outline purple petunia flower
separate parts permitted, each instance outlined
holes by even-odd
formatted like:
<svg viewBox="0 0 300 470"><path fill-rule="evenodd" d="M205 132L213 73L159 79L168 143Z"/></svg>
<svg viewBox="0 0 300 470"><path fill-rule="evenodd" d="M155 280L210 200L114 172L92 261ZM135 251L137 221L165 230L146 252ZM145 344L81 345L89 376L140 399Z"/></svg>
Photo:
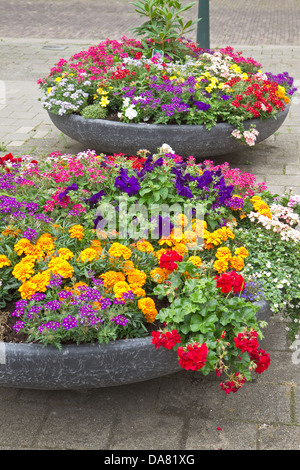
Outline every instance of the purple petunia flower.
<svg viewBox="0 0 300 470"><path fill-rule="evenodd" d="M67 187L64 191L59 194L59 197L58 197L60 201L65 197L67 196L67 195L70 191L74 191L78 190L78 188L77 183L76 185L75 183Z"/></svg>
<svg viewBox="0 0 300 470"><path fill-rule="evenodd" d="M201 101L194 101L194 105L198 108L198 110L206 112L204 111L208 110L211 106L210 105Z"/></svg>
<svg viewBox="0 0 300 470"><path fill-rule="evenodd" d="M120 175L116 178L115 183L115 187L119 188L121 191L126 193L130 196L132 196L138 192L140 188L140 184L138 180L135 176L128 176L128 169L125 169L121 168L120 173Z"/></svg>

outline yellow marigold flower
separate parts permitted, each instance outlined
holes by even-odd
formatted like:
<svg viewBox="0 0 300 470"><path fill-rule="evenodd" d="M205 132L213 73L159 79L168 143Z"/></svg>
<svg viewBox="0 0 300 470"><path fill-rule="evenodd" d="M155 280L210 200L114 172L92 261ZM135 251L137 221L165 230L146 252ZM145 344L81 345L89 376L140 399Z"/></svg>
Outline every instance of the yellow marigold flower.
<svg viewBox="0 0 300 470"><path fill-rule="evenodd" d="M50 281L50 278L51 274L50 270L45 270L47 271L40 272L35 275L31 278L31 281L35 283L37 286L36 292L45 292Z"/></svg>
<svg viewBox="0 0 300 470"><path fill-rule="evenodd" d="M136 246L137 250L144 252L154 252L154 249L151 243L146 240L141 240L137 242Z"/></svg>
<svg viewBox="0 0 300 470"><path fill-rule="evenodd" d="M74 256L73 252L69 249L63 247L58 249L58 256L63 259L66 260L72 259Z"/></svg>
<svg viewBox="0 0 300 470"><path fill-rule="evenodd" d="M249 251L244 247L240 247L235 250L235 255L239 256L243 258L247 258L249 255Z"/></svg>
<svg viewBox="0 0 300 470"><path fill-rule="evenodd" d="M91 248L92 248L98 252L100 254L101 254L103 250L102 249L101 242L98 240L96 239L91 241Z"/></svg>
<svg viewBox="0 0 300 470"><path fill-rule="evenodd" d="M10 266L11 262L5 255L0 255L0 268L2 268L4 266Z"/></svg>
<svg viewBox="0 0 300 470"><path fill-rule="evenodd" d="M190 256L188 260L192 262L196 267L200 267L202 265L202 261L200 257L198 256Z"/></svg>
<svg viewBox="0 0 300 470"><path fill-rule="evenodd" d="M219 273L222 273L228 270L229 264L228 266L228 261L227 261L223 259L218 259L214 262L213 266L215 270Z"/></svg>
<svg viewBox="0 0 300 470"><path fill-rule="evenodd" d="M132 261L128 260L126 262L125 260L123 264L122 265L122 271L126 274L132 270L135 269L134 264Z"/></svg>
<svg viewBox="0 0 300 470"><path fill-rule="evenodd" d="M138 307L140 308L148 322L153 322L158 312L157 312L155 304L152 298L146 297L145 297L138 300Z"/></svg>
<svg viewBox="0 0 300 470"><path fill-rule="evenodd" d="M122 299L123 295L123 293L126 293L130 291L131 289L129 285L126 281L118 281L113 287L113 291L117 299Z"/></svg>
<svg viewBox="0 0 300 470"><path fill-rule="evenodd" d="M22 284L18 290L20 292L22 300L23 299L30 299L32 295L36 293L37 291L37 284L31 279Z"/></svg>
<svg viewBox="0 0 300 470"><path fill-rule="evenodd" d="M64 258L57 257L51 259L48 265L49 269L51 269L52 273L55 274L62 276L63 278L67 278L72 277L74 272L74 268L70 265L68 261L63 259Z"/></svg>
<svg viewBox="0 0 300 470"><path fill-rule="evenodd" d="M161 237L159 241L158 242L159 245L163 245L165 244L170 247L174 246L173 245L173 242L170 237Z"/></svg>
<svg viewBox="0 0 300 470"><path fill-rule="evenodd" d="M29 249L33 246L29 240L25 238L21 238L14 246L14 250L20 257L23 253L28 254Z"/></svg>
<svg viewBox="0 0 300 470"><path fill-rule="evenodd" d="M243 269L244 265L244 261L242 257L240 256L235 256L230 259L230 263L231 267L237 271L239 271Z"/></svg>
<svg viewBox="0 0 300 470"><path fill-rule="evenodd" d="M103 278L104 286L110 288L116 283L120 281L124 281L126 280L125 275L121 272L112 271L108 271L99 276L102 280Z"/></svg>
<svg viewBox="0 0 300 470"><path fill-rule="evenodd" d="M135 286L141 287L145 284L147 277L146 273L137 269L132 269L134 270L130 270L127 274L127 280L129 284L135 284Z"/></svg>
<svg viewBox="0 0 300 470"><path fill-rule="evenodd" d="M42 234L37 241L36 246L40 249L46 252L48 252L54 250L55 248L51 234L45 233L46 234Z"/></svg>
<svg viewBox="0 0 300 470"><path fill-rule="evenodd" d="M79 255L79 259L83 262L88 261L92 261L98 258L99 256L99 252L92 248L85 248Z"/></svg>
<svg viewBox="0 0 300 470"><path fill-rule="evenodd" d="M168 275L164 269L160 268L154 268L150 273L151 278L156 282L160 284L161 283L166 279L167 279Z"/></svg>
<svg viewBox="0 0 300 470"><path fill-rule="evenodd" d="M83 238L84 234L84 230L82 226L78 224L79 225L74 225L69 229L70 237L72 238L76 238L80 240Z"/></svg>
<svg viewBox="0 0 300 470"><path fill-rule="evenodd" d="M146 294L145 290L139 287L137 287L130 285L130 289L136 297L144 297Z"/></svg>
<svg viewBox="0 0 300 470"><path fill-rule="evenodd" d="M232 255L230 249L227 247L221 247L217 249L216 254L216 258L221 259L225 261L229 261L232 257Z"/></svg>
<svg viewBox="0 0 300 470"><path fill-rule="evenodd" d="M183 256L188 250L187 245L183 243L178 243L173 246L173 250L177 252L179 255ZM189 243L188 246L190 245Z"/></svg>
<svg viewBox="0 0 300 470"><path fill-rule="evenodd" d="M114 242L108 251L109 255L113 257L122 257L126 260L130 258L131 256L131 252L130 248L126 247L126 246L121 244L117 242Z"/></svg>
<svg viewBox="0 0 300 470"><path fill-rule="evenodd" d="M27 279L29 279L34 272L35 257L30 256L26 256L17 264L16 264L12 272L13 276L17 279L23 282Z"/></svg>

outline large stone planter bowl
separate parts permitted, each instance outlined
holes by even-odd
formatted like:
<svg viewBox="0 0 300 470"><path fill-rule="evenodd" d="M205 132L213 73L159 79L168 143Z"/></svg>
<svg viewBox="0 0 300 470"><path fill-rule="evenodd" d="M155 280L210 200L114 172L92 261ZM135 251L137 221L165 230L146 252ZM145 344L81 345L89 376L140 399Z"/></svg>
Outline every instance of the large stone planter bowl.
<svg viewBox="0 0 300 470"><path fill-rule="evenodd" d="M84 144L86 148L109 154L121 152L130 155L135 155L138 150L146 149L153 153L164 143L170 145L176 154L186 157L190 155L201 158L221 155L240 150L243 144L230 135L234 127L226 123L220 123L208 130L202 125L163 125L124 123L99 119L84 119L81 115L70 114L61 116L48 112L50 118L56 127L62 132L76 141ZM272 118L265 120L255 119L243 122L246 130L253 124L259 132L256 143L263 141L272 135L282 124L287 116L289 107L277 114L277 119Z"/></svg>
<svg viewBox="0 0 300 470"><path fill-rule="evenodd" d="M125 340L121 340L113 342L107 345L89 344L63 346L61 351L51 346L44 347L40 344L26 343L8 343L0 342L0 386L8 387L51 390L58 389L75 389L98 388L127 384L144 381L178 372L182 370L178 363L178 357L175 351L162 348L156 350L150 337ZM260 308L256 315L258 320L268 320L272 314L267 302L261 301L258 304Z"/></svg>

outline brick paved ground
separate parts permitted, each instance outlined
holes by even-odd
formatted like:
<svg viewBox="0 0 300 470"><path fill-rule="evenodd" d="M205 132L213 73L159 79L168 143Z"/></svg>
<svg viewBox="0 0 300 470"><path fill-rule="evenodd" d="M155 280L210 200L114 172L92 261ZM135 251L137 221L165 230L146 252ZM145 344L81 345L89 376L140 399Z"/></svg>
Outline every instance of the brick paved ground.
<svg viewBox="0 0 300 470"><path fill-rule="evenodd" d="M270 353L272 361L269 369L252 383L246 384L238 394L227 396L219 392L218 379L184 372L138 384L97 390L75 391L41 391L0 387L0 449L98 449L113 450L153 449L190 451L200 449L262 450L266 449L300 450L300 377L299 366L293 362L286 336L286 324L276 317L269 324L262 347ZM0 90L0 157L10 150L14 155L29 153L36 156L55 150L72 153L81 150L82 146L63 136L54 128L37 100L39 93L35 79L48 73L49 68L62 57L67 57L107 36L116 38L136 23L128 2L112 0L108 1L14 1L0 0ZM245 1L211 0L211 46L233 45L262 62L265 69L276 73L288 70L300 84L300 51L299 32L300 6L298 1L260 0ZM277 133L259 146L226 156L228 162L255 174L261 180L265 180L271 189L281 191L290 186L300 193L300 151L299 146L300 112L299 99L294 101L287 119ZM65 45L64 50L53 50L44 46Z"/></svg>

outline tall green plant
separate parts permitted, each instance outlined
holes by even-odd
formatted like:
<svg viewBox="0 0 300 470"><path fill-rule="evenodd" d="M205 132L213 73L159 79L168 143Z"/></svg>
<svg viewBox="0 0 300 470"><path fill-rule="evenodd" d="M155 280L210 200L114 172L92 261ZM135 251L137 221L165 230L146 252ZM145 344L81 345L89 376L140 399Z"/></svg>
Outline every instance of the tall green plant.
<svg viewBox="0 0 300 470"><path fill-rule="evenodd" d="M177 40L187 33L193 30L193 26L201 19L194 20L190 20L185 23L182 13L188 10L196 3L194 2L182 7L181 1L167 0L139 0L130 3L135 6L135 11L142 17L148 18L142 25L131 29L136 35L141 37L141 41L145 47L149 47L149 40L151 40L152 50L157 49L172 57L180 56L180 44Z"/></svg>

